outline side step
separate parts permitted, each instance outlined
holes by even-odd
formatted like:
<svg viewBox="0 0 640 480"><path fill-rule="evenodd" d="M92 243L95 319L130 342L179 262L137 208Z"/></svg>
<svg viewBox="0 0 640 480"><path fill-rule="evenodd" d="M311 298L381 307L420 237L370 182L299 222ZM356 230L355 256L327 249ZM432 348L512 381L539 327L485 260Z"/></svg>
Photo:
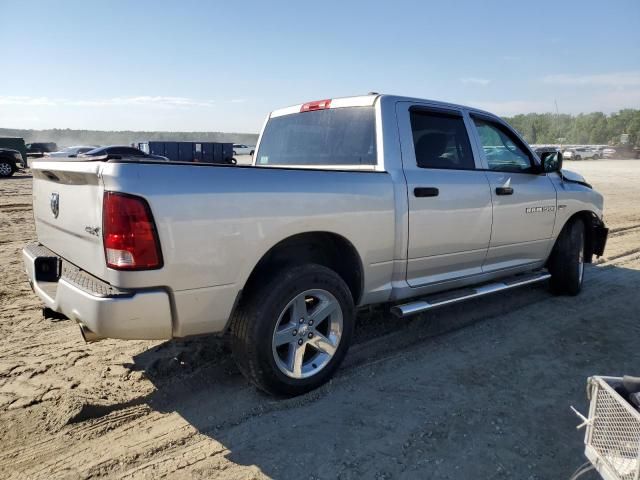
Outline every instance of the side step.
<svg viewBox="0 0 640 480"><path fill-rule="evenodd" d="M400 318L418 314L431 309L498 292L543 281L548 279L552 276L546 271L540 271L529 274L519 275L502 280L498 282L488 283L473 287L465 288L431 295L419 300L404 304L393 306L391 309L391 313Z"/></svg>

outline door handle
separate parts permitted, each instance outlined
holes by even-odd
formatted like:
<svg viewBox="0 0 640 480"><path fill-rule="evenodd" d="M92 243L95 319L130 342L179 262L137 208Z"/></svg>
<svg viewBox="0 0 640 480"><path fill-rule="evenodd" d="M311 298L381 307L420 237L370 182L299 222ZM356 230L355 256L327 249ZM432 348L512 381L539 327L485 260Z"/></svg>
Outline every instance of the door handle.
<svg viewBox="0 0 640 480"><path fill-rule="evenodd" d="M434 187L418 187L414 188L414 193L415 197L435 197L439 195L439 189Z"/></svg>
<svg viewBox="0 0 640 480"><path fill-rule="evenodd" d="M514 191L512 187L497 187L496 190L495 189L497 195L512 195Z"/></svg>

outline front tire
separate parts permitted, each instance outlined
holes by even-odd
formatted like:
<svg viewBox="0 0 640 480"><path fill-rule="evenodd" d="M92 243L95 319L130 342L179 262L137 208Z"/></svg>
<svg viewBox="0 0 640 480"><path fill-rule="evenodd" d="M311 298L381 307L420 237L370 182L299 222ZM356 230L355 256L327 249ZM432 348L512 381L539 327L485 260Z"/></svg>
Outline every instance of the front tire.
<svg viewBox="0 0 640 480"><path fill-rule="evenodd" d="M5 160L0 160L0 177L9 177L13 175L15 171L14 165Z"/></svg>
<svg viewBox="0 0 640 480"><path fill-rule="evenodd" d="M332 270L315 263L287 268L274 277L264 279L261 288L254 289L238 308L231 321L231 347L236 363L243 374L260 389L271 394L285 396L295 396L317 388L329 380L346 355L352 337L355 320L355 309L352 295L344 280Z"/></svg>
<svg viewBox="0 0 640 480"><path fill-rule="evenodd" d="M585 229L584 222L578 218L565 225L552 251L548 264L548 268L551 275L551 289L553 293L575 296L581 291L584 275L585 233Z"/></svg>

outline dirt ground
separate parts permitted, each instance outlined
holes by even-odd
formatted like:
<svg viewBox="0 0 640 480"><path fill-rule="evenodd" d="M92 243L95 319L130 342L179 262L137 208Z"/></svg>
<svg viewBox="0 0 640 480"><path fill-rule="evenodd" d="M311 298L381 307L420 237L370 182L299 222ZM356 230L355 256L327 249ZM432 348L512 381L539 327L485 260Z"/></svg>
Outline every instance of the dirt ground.
<svg viewBox="0 0 640 480"><path fill-rule="evenodd" d="M31 479L119 478L330 479L428 479L565 479L584 462L582 436L570 405L586 411L585 380L592 374L640 374L640 161L605 160L566 163L566 167L580 172L605 196L605 219L612 230L605 257L587 269L583 293L577 298L551 296L543 284L450 307L409 320L398 320L377 310L361 313L355 343L334 380L317 391L292 400L275 400L256 391L238 372L223 342L215 337L165 342L110 340L84 345L76 325L69 321L51 322L42 318L41 305L27 284L19 251L26 242L35 238L31 208L31 180L27 171L0 183L0 478Z"/></svg>

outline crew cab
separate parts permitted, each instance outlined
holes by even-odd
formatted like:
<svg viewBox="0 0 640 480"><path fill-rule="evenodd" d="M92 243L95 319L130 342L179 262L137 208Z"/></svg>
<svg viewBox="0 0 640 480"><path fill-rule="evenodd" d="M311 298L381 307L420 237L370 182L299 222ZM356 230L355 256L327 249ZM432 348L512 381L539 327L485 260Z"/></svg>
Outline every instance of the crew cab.
<svg viewBox="0 0 640 480"><path fill-rule="evenodd" d="M259 139L252 166L146 161L136 158L84 157L33 162L33 200L38 242L23 248L24 265L31 285L51 315L65 316L77 322L85 339L170 339L202 334L227 333L239 369L262 390L279 395L296 395L317 387L330 378L346 354L353 332L357 307L388 303L394 316L406 317L454 302L548 280L553 293L575 295L581 291L585 264L604 251L607 234L603 221L603 198L582 177L562 170L562 155L554 150L537 156L515 130L495 115L469 107L414 98L371 94L363 96L316 101L276 110L269 115Z"/></svg>

